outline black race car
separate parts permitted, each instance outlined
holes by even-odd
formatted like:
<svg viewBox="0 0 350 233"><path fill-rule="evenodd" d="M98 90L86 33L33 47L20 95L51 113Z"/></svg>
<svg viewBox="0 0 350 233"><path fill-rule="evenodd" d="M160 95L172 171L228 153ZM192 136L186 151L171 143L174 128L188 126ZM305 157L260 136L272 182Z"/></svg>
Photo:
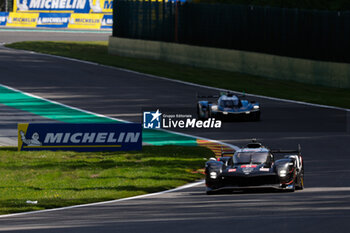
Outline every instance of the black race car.
<svg viewBox="0 0 350 233"><path fill-rule="evenodd" d="M299 146L298 150L271 150L265 147L260 143L254 141L246 146L234 152L228 152L222 153L222 157L217 159L211 158L206 164L205 170L206 178L207 194L212 194L218 191L227 189L234 190L236 189L241 190L255 188L270 188L291 191L298 189L303 189L304 185L304 169L300 146ZM275 160L276 154L280 154L282 153L288 153L281 159Z"/></svg>

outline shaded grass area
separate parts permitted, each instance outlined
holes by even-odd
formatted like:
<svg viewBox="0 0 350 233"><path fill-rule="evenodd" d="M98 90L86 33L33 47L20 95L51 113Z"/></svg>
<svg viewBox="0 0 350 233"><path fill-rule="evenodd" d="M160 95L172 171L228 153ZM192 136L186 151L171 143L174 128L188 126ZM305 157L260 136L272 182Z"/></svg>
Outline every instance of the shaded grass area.
<svg viewBox="0 0 350 233"><path fill-rule="evenodd" d="M0 214L39 210L95 202L111 200L160 191L173 188L204 177L197 170L203 168L206 160L213 155L212 151L204 147L156 146L145 146L141 152L99 152L89 153L40 151L36 152L17 152L15 148L0 148ZM36 204L27 204L27 200L39 202Z"/></svg>
<svg viewBox="0 0 350 233"><path fill-rule="evenodd" d="M342 107L350 108L350 89L334 88L312 85L289 81L274 80L256 76L232 72L211 69L197 68L155 60L131 58L122 57L108 54L107 49L107 42L18 42L6 46L13 48L28 50L85 60L141 72L194 83L238 91L243 91L248 93L294 100Z"/></svg>

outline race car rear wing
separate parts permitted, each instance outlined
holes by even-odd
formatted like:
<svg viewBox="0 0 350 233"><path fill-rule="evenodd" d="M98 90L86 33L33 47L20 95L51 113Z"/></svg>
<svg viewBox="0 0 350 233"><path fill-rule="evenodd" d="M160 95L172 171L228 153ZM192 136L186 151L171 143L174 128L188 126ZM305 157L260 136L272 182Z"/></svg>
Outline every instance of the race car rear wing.
<svg viewBox="0 0 350 233"><path fill-rule="evenodd" d="M236 152L234 151L228 151L230 152L226 151L225 152L221 152L221 157L224 157L226 155L232 155Z"/></svg>
<svg viewBox="0 0 350 233"><path fill-rule="evenodd" d="M245 93L241 94L239 94L232 92L226 91L228 92L220 92L220 94L214 95L199 95L197 92L197 98L218 98L223 95L230 96L245 97Z"/></svg>
<svg viewBox="0 0 350 233"><path fill-rule="evenodd" d="M229 96L230 96L245 97L245 93L243 91L243 94L233 93L235 92L226 91L228 92L220 92L220 96L224 95Z"/></svg>
<svg viewBox="0 0 350 233"><path fill-rule="evenodd" d="M289 150L273 149L269 151L272 153L297 153L299 156L301 153L301 146L302 145L298 144L298 150Z"/></svg>
<svg viewBox="0 0 350 233"><path fill-rule="evenodd" d="M217 95L198 95L197 93L197 97L196 95L197 99L202 98L218 98L221 96Z"/></svg>

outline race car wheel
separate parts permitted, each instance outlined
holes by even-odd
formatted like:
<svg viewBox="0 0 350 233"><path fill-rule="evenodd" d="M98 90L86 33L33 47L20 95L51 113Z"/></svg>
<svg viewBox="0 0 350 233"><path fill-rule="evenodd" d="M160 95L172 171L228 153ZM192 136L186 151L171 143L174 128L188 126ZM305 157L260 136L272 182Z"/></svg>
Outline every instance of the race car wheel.
<svg viewBox="0 0 350 233"><path fill-rule="evenodd" d="M252 121L260 121L260 111L256 112L253 112L251 117Z"/></svg>
<svg viewBox="0 0 350 233"><path fill-rule="evenodd" d="M295 187L297 191L298 190L303 190L304 188L304 178L302 177L300 177L298 186Z"/></svg>
<svg viewBox="0 0 350 233"><path fill-rule="evenodd" d="M294 192L296 188L296 178L294 178L293 182L286 187L285 190L287 192Z"/></svg>
<svg viewBox="0 0 350 233"><path fill-rule="evenodd" d="M201 117L201 113L200 106L198 103L197 108L197 115L200 120Z"/></svg>
<svg viewBox="0 0 350 233"><path fill-rule="evenodd" d="M299 177L298 181L298 185L296 187L297 190L301 190L304 189L304 169L302 169L300 175L297 177Z"/></svg>
<svg viewBox="0 0 350 233"><path fill-rule="evenodd" d="M203 109L200 105L199 103L197 106L197 111L198 119L203 120L204 120L208 119L208 110L203 111Z"/></svg>

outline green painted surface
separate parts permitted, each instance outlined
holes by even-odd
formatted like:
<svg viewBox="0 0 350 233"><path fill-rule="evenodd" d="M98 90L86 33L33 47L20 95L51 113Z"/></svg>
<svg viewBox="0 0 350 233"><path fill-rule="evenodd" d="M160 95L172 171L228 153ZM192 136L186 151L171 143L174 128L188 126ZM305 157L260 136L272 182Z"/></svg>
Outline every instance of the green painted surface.
<svg viewBox="0 0 350 233"><path fill-rule="evenodd" d="M10 89L0 85L0 103L20 110L29 112L55 121L69 123L123 123L115 119L112 119L91 113L91 114L83 111L65 106L42 99L27 95L21 92ZM153 145L188 145L190 146L197 145L196 138L184 136L165 131L145 129L143 132L143 142Z"/></svg>
<svg viewBox="0 0 350 233"><path fill-rule="evenodd" d="M194 138L171 133L164 131L148 129L144 129L143 132L143 141L152 145L181 145L192 146L196 146L198 145L196 139Z"/></svg>
<svg viewBox="0 0 350 233"><path fill-rule="evenodd" d="M70 108L57 104L41 99L29 96L20 92L15 91L7 88L3 86L0 86L0 102L5 105L24 111L30 112L34 114L54 120L67 123L84 123L97 122L101 123L116 122L116 120L112 120L104 117L101 117Z"/></svg>

